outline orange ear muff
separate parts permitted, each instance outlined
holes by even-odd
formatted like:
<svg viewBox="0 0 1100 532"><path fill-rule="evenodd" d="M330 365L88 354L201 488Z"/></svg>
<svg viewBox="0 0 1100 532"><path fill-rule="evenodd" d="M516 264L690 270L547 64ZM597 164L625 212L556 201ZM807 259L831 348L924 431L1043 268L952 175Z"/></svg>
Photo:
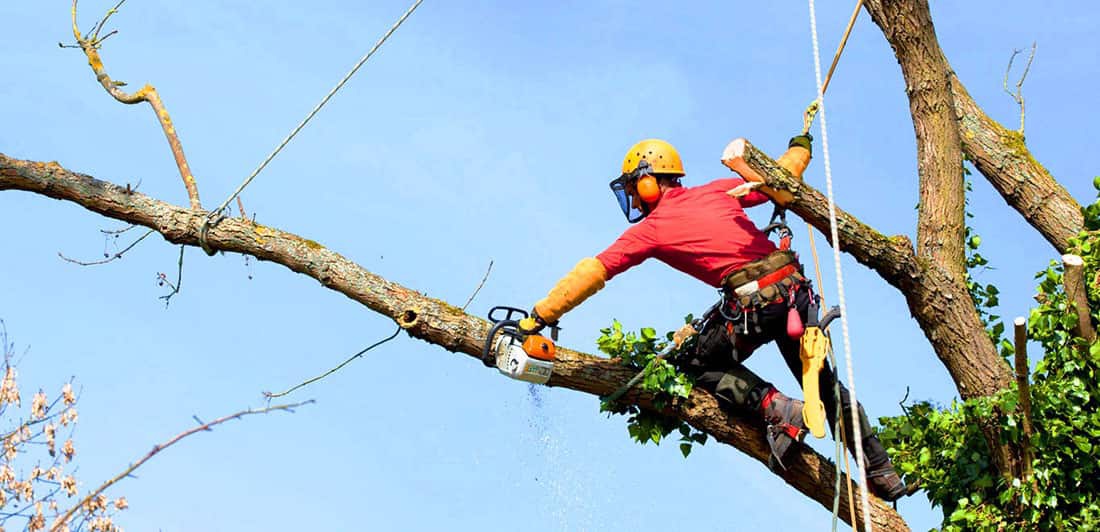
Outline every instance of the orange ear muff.
<svg viewBox="0 0 1100 532"><path fill-rule="evenodd" d="M639 196L645 203L654 203L660 196L661 192L656 178L651 175L647 175L637 179L636 188Z"/></svg>

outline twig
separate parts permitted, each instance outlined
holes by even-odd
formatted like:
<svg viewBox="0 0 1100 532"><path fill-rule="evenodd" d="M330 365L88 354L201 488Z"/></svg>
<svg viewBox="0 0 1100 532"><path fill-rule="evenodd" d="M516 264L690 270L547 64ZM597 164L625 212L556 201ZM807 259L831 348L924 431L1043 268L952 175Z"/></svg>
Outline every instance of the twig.
<svg viewBox="0 0 1100 532"><path fill-rule="evenodd" d="M465 311L468 306L479 292L484 285L491 271L493 264L493 260L491 259L488 266L487 270L484 275L480 283L472 294L471 294L466 302L461 309Z"/></svg>
<svg viewBox="0 0 1100 532"><path fill-rule="evenodd" d="M59 257L65 261L83 266L89 266L105 264L121 258L127 252L134 247L140 242L151 234L155 232L154 230L150 230L137 239L124 249L105 259L91 262L86 262L66 257L60 252L58 252Z"/></svg>
<svg viewBox="0 0 1100 532"><path fill-rule="evenodd" d="M1025 113L1025 103L1022 94L1022 86L1029 71L1036 52L1037 42L1033 42L1027 63L1022 74L1015 87L1015 94L1008 88L1008 77L1011 71L1015 57L1023 51L1016 48L1012 53L1004 76L1003 87L1005 91L1020 107L1020 127L1018 131L1021 136L1024 135Z"/></svg>
<svg viewBox="0 0 1100 532"><path fill-rule="evenodd" d="M167 284L172 290L170 293L158 298L165 300L166 308L170 302L170 299L180 291L182 279L182 272L184 253L186 246L181 245L180 250L180 254L178 262L178 274L176 283L174 284L168 281L164 273L158 273L158 278L160 283Z"/></svg>
<svg viewBox="0 0 1100 532"><path fill-rule="evenodd" d="M136 224L131 224L124 228L115 230L111 230L101 229L100 232L106 235L119 235L124 233L136 227Z"/></svg>
<svg viewBox="0 0 1100 532"><path fill-rule="evenodd" d="M320 375L305 381L279 393L263 392L264 397L268 399L276 398L285 396L298 389L323 379L332 374L338 371L355 359L360 357L370 350L395 338L401 332L402 327L398 326L394 333L388 337L373 344L355 354L337 366Z"/></svg>
<svg viewBox="0 0 1100 532"><path fill-rule="evenodd" d="M111 486L129 475L158 453L187 437L198 432L209 431L215 426L234 419L239 419L245 416L257 414L264 414L275 411L287 411L293 413L293 409L302 406L313 403L315 400L308 400L303 402L265 407L261 409L247 409L214 420L185 431L175 436L162 444L156 445L144 457L132 464L125 470L103 484L71 508L62 517L55 519L50 531L56 531L62 528L72 517L77 510Z"/></svg>
<svg viewBox="0 0 1100 532"><path fill-rule="evenodd" d="M127 93L118 88L123 84L113 81L105 70L97 48L101 42L115 32L110 33L102 39L98 38L99 32L108 19L124 4L125 0L118 2L93 29L87 36L82 36L77 23L77 0L72 1L72 31L77 44L88 58L88 63L95 74L96 78L108 93L118 101L125 104L150 103L166 136L182 179L188 192L191 208L195 210L202 210L196 182L190 170L180 142L168 113L155 88L151 85L147 84L134 93Z"/></svg>

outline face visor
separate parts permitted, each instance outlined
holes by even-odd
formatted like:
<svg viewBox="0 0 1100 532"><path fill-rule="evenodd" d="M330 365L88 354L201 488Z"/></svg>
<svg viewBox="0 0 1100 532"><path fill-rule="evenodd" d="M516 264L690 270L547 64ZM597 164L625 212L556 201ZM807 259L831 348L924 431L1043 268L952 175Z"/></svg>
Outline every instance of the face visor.
<svg viewBox="0 0 1100 532"><path fill-rule="evenodd" d="M625 173L612 180L609 185L618 203L629 223L635 223L645 218L649 212L648 206L639 200L637 204L641 205L641 209L635 208L633 199L636 194L635 184L640 177L651 174L651 167L647 161L642 160L634 171L629 174Z"/></svg>

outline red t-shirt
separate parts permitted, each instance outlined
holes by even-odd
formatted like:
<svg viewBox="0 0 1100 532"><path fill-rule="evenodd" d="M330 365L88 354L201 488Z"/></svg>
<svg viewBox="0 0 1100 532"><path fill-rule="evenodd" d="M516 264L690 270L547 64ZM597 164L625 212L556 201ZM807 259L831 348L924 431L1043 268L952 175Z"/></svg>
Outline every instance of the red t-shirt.
<svg viewBox="0 0 1100 532"><path fill-rule="evenodd" d="M596 257L605 267L608 280L651 257L655 258L714 287L719 287L724 276L748 262L762 258L776 250L776 247L742 210L769 201L768 197L756 190L740 198L729 197L725 192L745 182L740 177L716 180L702 186L673 188L665 191L658 204L646 218L629 228L608 248Z"/></svg>

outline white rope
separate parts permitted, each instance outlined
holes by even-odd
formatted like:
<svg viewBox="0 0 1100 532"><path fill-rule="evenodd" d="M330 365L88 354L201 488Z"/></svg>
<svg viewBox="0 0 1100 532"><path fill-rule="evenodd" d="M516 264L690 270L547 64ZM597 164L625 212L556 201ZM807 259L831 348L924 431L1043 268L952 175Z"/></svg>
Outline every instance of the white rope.
<svg viewBox="0 0 1100 532"><path fill-rule="evenodd" d="M218 208L211 211L206 223L215 218L225 209L234 198L238 196L267 165L305 126L320 110L370 58L422 2L424 0L416 0L375 44L312 110L242 183Z"/></svg>
<svg viewBox="0 0 1100 532"><path fill-rule="evenodd" d="M841 320L847 375L852 408L851 407L852 429L857 461L860 465L859 472L860 479L859 488L862 505L862 514L865 530L869 532L873 530L866 486L865 460L863 454L861 429L858 416L859 409L857 399L848 323L848 316L840 257L840 251L831 171L824 99L824 90L818 40L815 5L814 0L809 0L809 6L815 73L820 120L821 139L827 190L830 225L830 230L836 275L838 303L841 311Z"/></svg>

